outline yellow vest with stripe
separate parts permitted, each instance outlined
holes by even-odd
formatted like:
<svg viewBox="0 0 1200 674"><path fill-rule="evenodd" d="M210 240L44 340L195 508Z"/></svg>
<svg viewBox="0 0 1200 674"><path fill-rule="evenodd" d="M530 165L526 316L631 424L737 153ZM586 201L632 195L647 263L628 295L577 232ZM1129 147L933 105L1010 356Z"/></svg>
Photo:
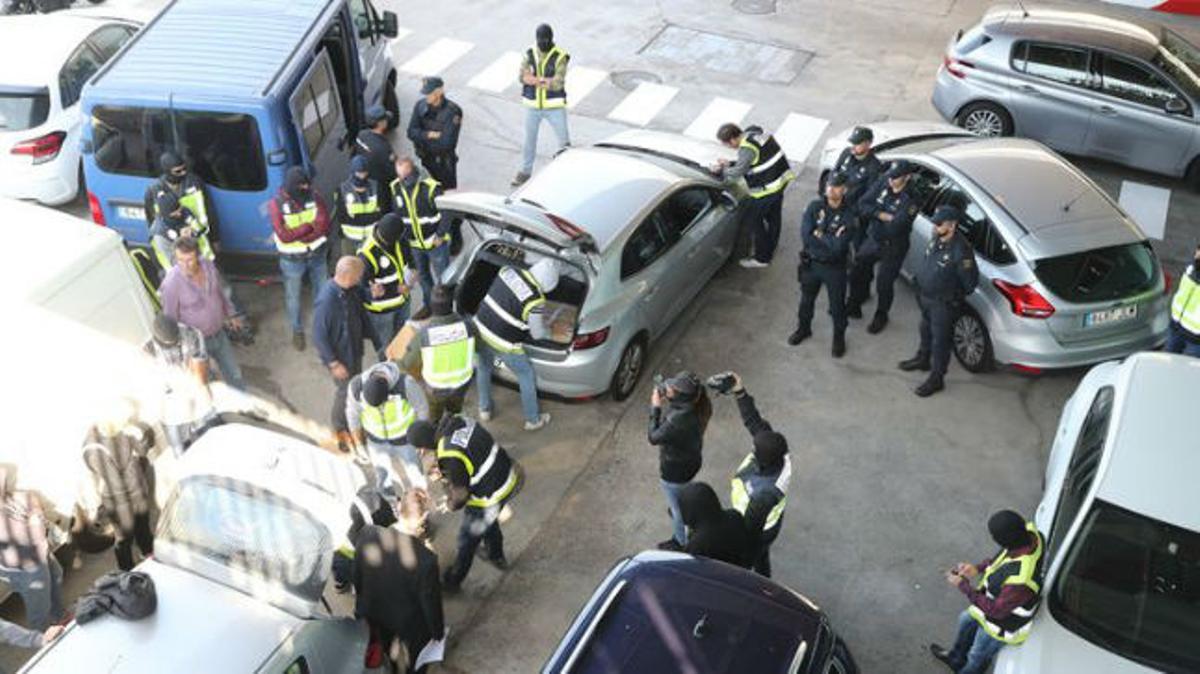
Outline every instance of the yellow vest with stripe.
<svg viewBox="0 0 1200 674"><path fill-rule="evenodd" d="M161 302L158 290L158 282L159 272L154 267L155 262L144 248L130 248L128 252L142 284L156 311L161 310Z"/></svg>
<svg viewBox="0 0 1200 674"><path fill-rule="evenodd" d="M441 184L432 178L426 178L417 182L411 191L405 188L402 181L398 178L391 183L391 188L395 197L396 210L410 233L409 246L419 250L431 250L448 241L449 235L437 235L435 231L426 233L426 228L431 226L435 230L441 218L435 203L434 192Z"/></svg>
<svg viewBox="0 0 1200 674"><path fill-rule="evenodd" d="M361 404L360 420L363 431L373 439L385 442L394 442L405 439L408 429L416 418L415 411L403 395L404 382L402 378L384 403L378 406L371 406L361 399L361 389L358 393Z"/></svg>
<svg viewBox="0 0 1200 674"><path fill-rule="evenodd" d="M469 479L468 490L470 494L466 506L484 508L499 505L514 492L518 485L519 479L511 459L486 430L473 420L458 417L458 427L439 438L436 453L438 461L457 460L463 464Z"/></svg>
<svg viewBox="0 0 1200 674"><path fill-rule="evenodd" d="M1040 601L1042 562L1044 541L1033 522L1026 522L1026 530L1037 539L1034 548L1029 554L1015 557L1009 556L1008 550L1002 550L983 573L977 586L989 599L995 600L1006 585L1022 585L1028 587L1035 595L1024 604L1013 609L1009 616L996 620L990 618L974 604L968 608L968 614L977 621L989 636L1007 644L1016 645L1024 642L1028 637L1033 617Z"/></svg>
<svg viewBox="0 0 1200 674"><path fill-rule="evenodd" d="M376 299L367 292L363 307L372 313L385 313L403 306L408 300L408 294L400 292L400 286L404 281L406 266L400 245L396 243L392 251L386 251L372 234L358 250L358 255L363 259L367 266L366 280L377 282L384 287L384 295Z"/></svg>
<svg viewBox="0 0 1200 674"><path fill-rule="evenodd" d="M768 531L779 524L786 508L788 488L790 484L791 470L790 456L785 455L783 465L778 473L761 474L752 451L742 462L731 481L731 502L734 509L744 516L753 496L764 491L773 492L779 500L768 514L763 525L763 532Z"/></svg>
<svg viewBox="0 0 1200 674"><path fill-rule="evenodd" d="M1193 267L1189 267L1185 274L1180 278L1179 285L1171 303L1171 319L1193 335L1200 336L1200 286L1192 276Z"/></svg>
<svg viewBox="0 0 1200 674"><path fill-rule="evenodd" d="M358 242L364 241L370 234L375 224L382 215L382 208L379 200L378 187L375 181L371 180L366 193L360 193L354 190L352 181L343 182L341 193L343 206L342 210L345 220L339 223L341 233L347 239Z"/></svg>
<svg viewBox="0 0 1200 674"><path fill-rule="evenodd" d="M754 198L763 198L782 191L794 177L785 154L773 136L768 135L762 136L746 133L738 146L753 151L752 165L744 176L749 190L750 196Z"/></svg>
<svg viewBox="0 0 1200 674"><path fill-rule="evenodd" d="M526 52L525 56L526 62L532 65L533 74L537 77L553 79L557 71L566 64L570 57L567 51L556 45L538 59L539 53L536 46L531 46ZM567 105L565 88L556 91L523 83L522 95L524 104L535 109L546 109L563 108Z"/></svg>
<svg viewBox="0 0 1200 674"><path fill-rule="evenodd" d="M545 295L530 272L507 266L502 268L493 281L483 301L477 309L474 320L481 339L492 349L506 353L520 353L524 351L523 344L530 336L528 321L533 310L545 304Z"/></svg>
<svg viewBox="0 0 1200 674"><path fill-rule="evenodd" d="M422 368L422 378L428 388L438 392L452 392L466 385L470 382L474 369L475 341L465 320L461 319L452 323L425 326L420 332L420 348Z"/></svg>
<svg viewBox="0 0 1200 674"><path fill-rule="evenodd" d="M314 198L304 203L300 210L294 210L290 199L283 199L280 204L280 208L284 225L289 230L298 229L306 225L310 225L316 221L318 213L318 205ZM294 241L290 242L283 242L277 235L273 237L278 251L283 254L306 254L319 248L326 243L326 237L323 236L311 242Z"/></svg>
<svg viewBox="0 0 1200 674"><path fill-rule="evenodd" d="M192 228L195 233L193 237L197 244L201 257L210 261L215 260L215 254L206 234L207 228L203 227L195 217L190 215L190 211L185 211L185 226ZM174 246L178 238L172 239L168 236L164 236L170 248L165 250L160 244L158 237L152 237L151 246L161 267L167 269L173 266L174 254Z"/></svg>

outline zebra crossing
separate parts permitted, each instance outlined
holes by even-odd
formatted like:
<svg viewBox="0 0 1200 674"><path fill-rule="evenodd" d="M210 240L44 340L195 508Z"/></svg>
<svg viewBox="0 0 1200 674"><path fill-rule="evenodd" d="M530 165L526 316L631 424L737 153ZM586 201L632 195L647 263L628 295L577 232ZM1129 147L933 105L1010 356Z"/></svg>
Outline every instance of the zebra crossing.
<svg viewBox="0 0 1200 674"><path fill-rule="evenodd" d="M681 89L668 83L641 81L602 116L609 120L638 127L649 126L676 99ZM772 132L792 162L803 164L821 140L829 124L828 120L791 111ZM442 37L422 49L398 66L400 72L413 76L444 75L476 47L472 42ZM509 50L501 53L479 71L457 78L472 89L495 95L516 93L517 75L522 57L521 52ZM739 123L746 118L754 107L752 103L716 96L709 101L680 132L694 138L713 139L720 124L727 122ZM574 109L609 80L611 73L603 69L578 64L573 61L570 67L567 82L568 108ZM412 32L402 28L394 43L402 40Z"/></svg>

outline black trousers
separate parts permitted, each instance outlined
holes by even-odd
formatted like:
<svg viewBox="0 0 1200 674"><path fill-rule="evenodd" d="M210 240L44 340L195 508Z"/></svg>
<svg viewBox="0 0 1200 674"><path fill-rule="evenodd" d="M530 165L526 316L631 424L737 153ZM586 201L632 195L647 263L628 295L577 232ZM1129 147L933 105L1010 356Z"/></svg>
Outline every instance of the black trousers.
<svg viewBox="0 0 1200 674"><path fill-rule="evenodd" d="M931 376L942 378L947 371L952 345L952 332L954 323L958 316L959 303L955 301L928 297L919 295L918 300L921 311L921 319L919 328L920 342L918 354L931 357Z"/></svg>
<svg viewBox="0 0 1200 674"><path fill-rule="evenodd" d="M346 417L346 403L348 392L348 386L351 379L362 372L361 361L356 364L345 364L349 372L349 376L345 381L340 381L335 378L332 379L335 386L335 390L331 410L331 424L335 432L348 431L349 427Z"/></svg>
<svg viewBox="0 0 1200 674"><path fill-rule="evenodd" d="M757 547L753 557L751 566L752 570L767 578L771 578L772 570L770 560L770 546L778 536L782 522L782 517L779 522L769 530L765 531L759 539Z"/></svg>
<svg viewBox="0 0 1200 674"><path fill-rule="evenodd" d="M427 154L418 156L422 165L429 174L442 185L444 190L457 189L457 168L458 158L456 154Z"/></svg>
<svg viewBox="0 0 1200 674"><path fill-rule="evenodd" d="M133 558L133 546L135 542L144 557L153 554L153 532L150 525L150 513L142 513L133 515L133 520L130 527L115 526L116 538L114 551L117 561L118 568L123 571L129 571L134 567Z"/></svg>
<svg viewBox="0 0 1200 674"><path fill-rule="evenodd" d="M861 307L868 297L870 285L874 277L876 284L877 303L876 313L887 315L891 308L894 300L894 286L902 265L905 250L897 254L889 254L885 256L873 255L861 255L856 259L849 276L849 293L847 305Z"/></svg>
<svg viewBox="0 0 1200 674"><path fill-rule="evenodd" d="M745 202L744 211L740 225L738 249L739 256L747 256L752 242L755 259L766 264L772 260L780 239L782 222L783 190L769 196L757 199L751 198Z"/></svg>
<svg viewBox="0 0 1200 674"><path fill-rule="evenodd" d="M801 268L800 275L801 296L798 313L798 326L801 331L810 331L816 298L823 285L826 290L835 335L843 335L848 323L845 304L847 285L847 274L844 262L830 263L812 261L806 268Z"/></svg>

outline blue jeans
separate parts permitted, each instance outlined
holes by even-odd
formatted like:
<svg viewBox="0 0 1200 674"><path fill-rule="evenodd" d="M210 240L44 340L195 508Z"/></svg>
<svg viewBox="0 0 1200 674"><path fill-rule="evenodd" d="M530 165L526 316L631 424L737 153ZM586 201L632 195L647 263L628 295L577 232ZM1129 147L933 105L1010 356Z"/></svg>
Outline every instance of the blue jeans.
<svg viewBox="0 0 1200 674"><path fill-rule="evenodd" d="M1194 357L1200 357L1200 341L1193 341L1193 336L1188 333L1178 322L1171 321L1167 340L1164 348L1168 353L1182 354Z"/></svg>
<svg viewBox="0 0 1200 674"><path fill-rule="evenodd" d="M950 665L960 674L983 674L999 651L1006 644L988 635L965 609L959 616L957 633L953 649L949 653Z"/></svg>
<svg viewBox="0 0 1200 674"><path fill-rule="evenodd" d="M493 412L492 385L491 379L494 368L494 360L499 359L517 378L525 421L536 422L540 416L536 384L536 377L532 362L528 355L524 353L511 354L496 351L480 340L477 344L476 374L480 411Z"/></svg>
<svg viewBox="0 0 1200 674"><path fill-rule="evenodd" d="M503 537L499 522L499 516L504 504L500 503L486 508L468 506L463 509L463 519L458 533L456 559L446 574L455 585L460 584L469 572L478 547L481 542L485 545L487 556L491 559L504 558Z"/></svg>
<svg viewBox="0 0 1200 674"><path fill-rule="evenodd" d="M565 108L542 109L526 108L525 133L522 161L521 172L527 175L531 174L537 150L539 131L542 121L549 122L559 142L560 150L570 145L569 133L567 119L567 113Z"/></svg>
<svg viewBox="0 0 1200 674"><path fill-rule="evenodd" d="M204 338L205 346L209 358L215 362L221 373L221 377L227 385L240 391L244 391L246 387L230 341L226 332L223 328L213 336Z"/></svg>
<svg viewBox="0 0 1200 674"><path fill-rule="evenodd" d="M450 247L448 243L444 243L430 250L422 250L414 247L410 249L412 254L413 264L418 273L421 287L423 292L422 300L425 306L429 304L432 286L439 283L443 273L449 265Z"/></svg>
<svg viewBox="0 0 1200 674"><path fill-rule="evenodd" d="M689 483L676 483L667 481L660 478L660 483L667 500L673 524L673 539L681 546L686 545L687 541L686 527L682 518L679 499L681 491Z"/></svg>
<svg viewBox="0 0 1200 674"><path fill-rule="evenodd" d="M389 345L409 317L410 311L408 301L394 310L382 313L366 312L384 349Z"/></svg>
<svg viewBox="0 0 1200 674"><path fill-rule="evenodd" d="M29 628L36 631L43 631L53 622L61 618L64 613L61 592L63 570L51 553L47 565L31 569L0 567L0 578L8 584L10 591L21 596L26 612L26 621Z"/></svg>
<svg viewBox="0 0 1200 674"><path fill-rule="evenodd" d="M308 275L314 304L322 283L328 278L327 259L325 247L323 246L316 251L305 255L279 255L279 264L283 279L285 294L285 308L293 333L304 333L301 318L301 293L304 276Z"/></svg>

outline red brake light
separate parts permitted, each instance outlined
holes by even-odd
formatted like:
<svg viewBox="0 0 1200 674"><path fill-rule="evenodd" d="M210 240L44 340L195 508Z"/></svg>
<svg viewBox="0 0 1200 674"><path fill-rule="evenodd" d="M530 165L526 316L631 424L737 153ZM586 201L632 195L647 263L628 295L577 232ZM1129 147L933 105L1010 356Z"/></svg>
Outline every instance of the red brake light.
<svg viewBox="0 0 1200 674"><path fill-rule="evenodd" d="M577 239L587 234L583 229L566 219L551 213L544 214L558 230L572 239Z"/></svg>
<svg viewBox="0 0 1200 674"><path fill-rule="evenodd" d="M1055 311L1054 307L1030 285L1016 285L997 279L992 282L1009 302L1013 313L1019 316L1042 319L1050 317Z"/></svg>
<svg viewBox="0 0 1200 674"><path fill-rule="evenodd" d="M974 68L974 64L953 57L947 54L943 58L943 67L952 75L961 79L966 77L966 69L970 68Z"/></svg>
<svg viewBox="0 0 1200 674"><path fill-rule="evenodd" d="M599 330L588 333L581 333L576 336L573 342L573 349L580 350L594 348L605 343L609 335L610 328L606 327Z"/></svg>
<svg viewBox="0 0 1200 674"><path fill-rule="evenodd" d="M106 220L99 200L93 192L87 191L88 201L91 216L96 225L106 226Z"/></svg>
<svg viewBox="0 0 1200 674"><path fill-rule="evenodd" d="M1163 269L1164 295L1170 295L1172 287L1173 279L1170 273Z"/></svg>
<svg viewBox="0 0 1200 674"><path fill-rule="evenodd" d="M28 156L32 158L33 164L40 164L53 160L61 150L67 132L57 131L41 137L16 143L11 150L11 154Z"/></svg>

